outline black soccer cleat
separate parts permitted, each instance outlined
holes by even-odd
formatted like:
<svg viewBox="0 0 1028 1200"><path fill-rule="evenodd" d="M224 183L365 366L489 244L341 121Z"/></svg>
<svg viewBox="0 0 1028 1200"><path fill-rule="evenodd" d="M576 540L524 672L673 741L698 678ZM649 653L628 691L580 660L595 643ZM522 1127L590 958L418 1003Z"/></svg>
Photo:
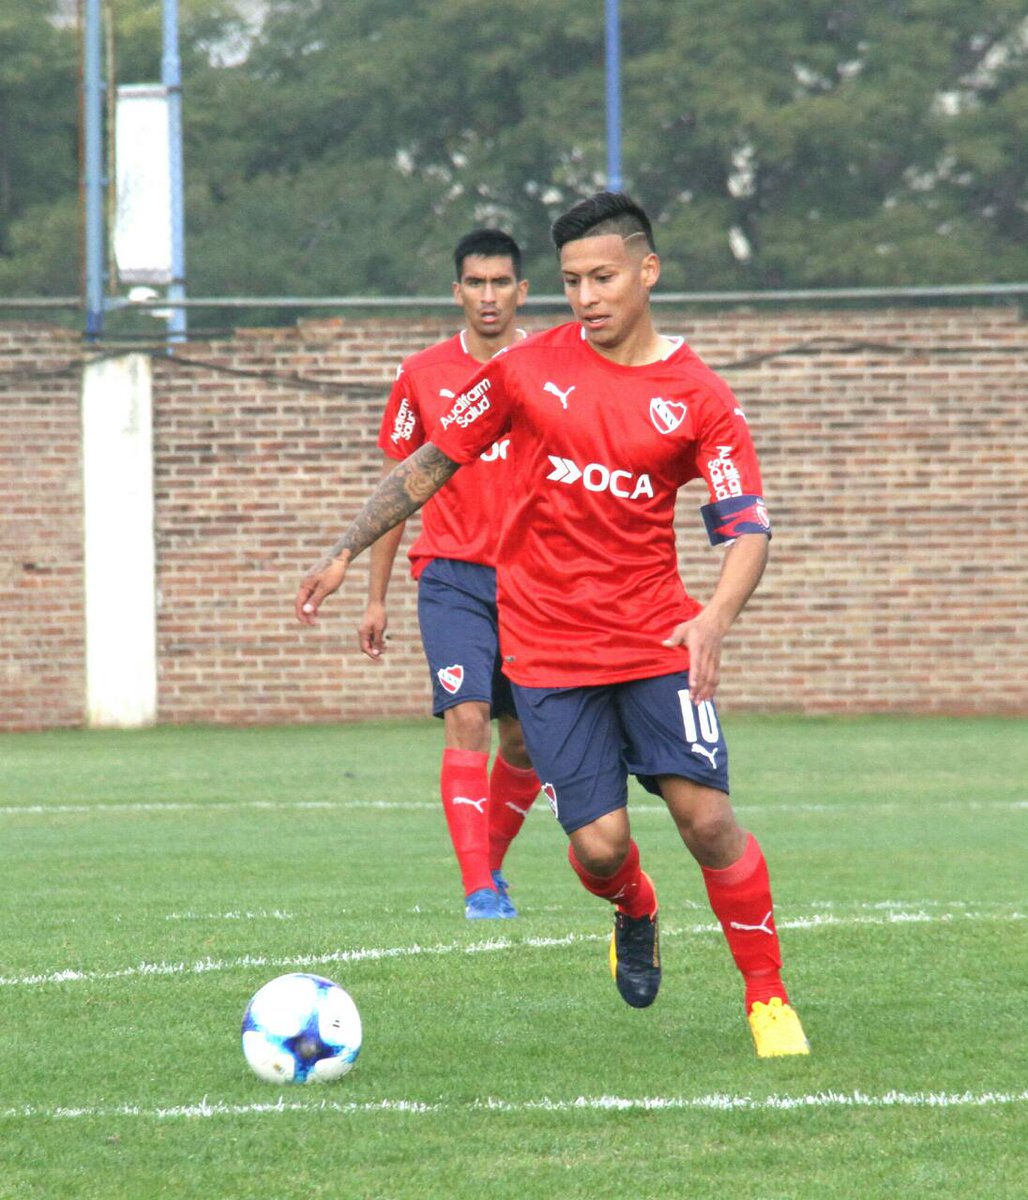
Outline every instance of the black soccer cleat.
<svg viewBox="0 0 1028 1200"><path fill-rule="evenodd" d="M616 911L613 931L610 944L610 960L611 970L620 994L627 1004L637 1008L647 1007L655 1001L661 980L661 969L657 912L635 919L620 911Z"/></svg>

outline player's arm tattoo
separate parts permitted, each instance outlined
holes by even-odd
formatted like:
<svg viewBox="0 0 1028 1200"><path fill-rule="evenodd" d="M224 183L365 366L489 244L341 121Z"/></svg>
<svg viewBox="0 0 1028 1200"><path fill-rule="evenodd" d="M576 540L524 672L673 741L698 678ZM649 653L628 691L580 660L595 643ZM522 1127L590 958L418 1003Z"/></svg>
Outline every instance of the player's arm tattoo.
<svg viewBox="0 0 1028 1200"><path fill-rule="evenodd" d="M330 551L330 558L337 558L348 551L351 559L373 544L385 533L413 514L445 484L459 468L460 464L446 456L431 443L425 443L382 480L350 527Z"/></svg>

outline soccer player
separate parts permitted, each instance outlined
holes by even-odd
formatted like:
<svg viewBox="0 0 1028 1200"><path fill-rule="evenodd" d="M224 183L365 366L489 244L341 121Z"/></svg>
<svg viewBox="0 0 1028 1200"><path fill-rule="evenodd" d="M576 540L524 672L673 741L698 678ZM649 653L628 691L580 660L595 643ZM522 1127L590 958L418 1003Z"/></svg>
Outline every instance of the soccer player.
<svg viewBox="0 0 1028 1200"><path fill-rule="evenodd" d="M444 739L440 780L443 809L459 866L468 919L512 918L517 915L502 868L504 857L540 788L527 754L509 683L500 668L496 594L496 568L500 526L507 503L510 437L498 439L423 507L421 532L408 553L418 585L418 618L433 689L433 714L443 719ZM465 326L458 334L402 361L384 413L378 443L385 456L386 473L430 438L470 376L499 352L526 335L515 326L517 309L525 302L529 283L521 277L521 254L515 239L500 231L480 228L462 237L454 249L454 299L464 310ZM367 610L358 630L361 650L375 662L386 652L386 593L404 527L402 522L372 545ZM499 749L489 770L492 717L497 719Z"/></svg>
<svg viewBox="0 0 1028 1200"><path fill-rule="evenodd" d="M570 838L569 861L585 888L615 906L610 963L621 998L637 1008L653 1003L661 980L657 895L631 835L627 806L627 774L663 797L682 839L701 869L709 900L744 982L746 1014L759 1057L807 1054L809 1046L784 986L767 865L758 842L737 823L729 797L727 747L714 702L723 640L759 582L767 560L770 531L757 458L744 416L729 388L677 337L662 336L654 327L649 296L661 273L650 223L643 209L622 193L599 193L560 216L552 232L574 321L528 338L484 366L442 418L432 439L383 482L346 533L301 582L294 607L301 622L313 622L320 603L342 583L349 561L495 440L508 434L515 440L512 499L498 570L501 649L532 760L555 814ZM673 521L677 489L697 477L706 481L710 500L701 510L710 542L727 546L718 582L705 606L688 595L678 574Z"/></svg>

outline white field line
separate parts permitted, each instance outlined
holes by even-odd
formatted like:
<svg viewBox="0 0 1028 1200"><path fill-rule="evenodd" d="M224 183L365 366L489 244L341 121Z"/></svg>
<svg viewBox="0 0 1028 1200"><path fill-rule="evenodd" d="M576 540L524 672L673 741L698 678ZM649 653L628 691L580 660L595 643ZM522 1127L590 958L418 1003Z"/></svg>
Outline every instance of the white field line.
<svg viewBox="0 0 1028 1200"><path fill-rule="evenodd" d="M492 1098L464 1103L425 1103L412 1100L385 1100L351 1104L332 1100L288 1101L280 1095L274 1102L239 1104L204 1099L193 1105L147 1108L131 1105L108 1107L23 1106L0 1109L0 1120L139 1117L160 1120L274 1115L298 1112L322 1112L350 1116L386 1113L451 1116L482 1111L512 1114L537 1112L566 1113L585 1111L702 1111L721 1112L788 1111L819 1109L867 1109L989 1107L1026 1103L1028 1092L887 1092L876 1096L859 1091L847 1092L826 1091L794 1096L773 1094L763 1098L723 1093L692 1097L675 1096L659 1097L584 1096L563 1100L546 1097L537 1100L507 1101Z"/></svg>
<svg viewBox="0 0 1028 1200"><path fill-rule="evenodd" d="M439 811L439 800L409 801L365 800L285 801L259 801L253 800L200 803L182 801L75 804L33 804L0 806L0 816L111 814L202 812L212 814L235 811L322 810L338 811L365 810ZM820 813L833 814L841 812L910 813L917 810L911 802L878 801L834 804L782 803L734 805L736 811L742 813ZM933 811L1028 811L1028 800L994 801L970 799L962 800L936 801L926 798L921 805ZM660 804L630 801L629 808L633 815L667 814L667 808ZM546 804L539 803L530 811L537 814L546 811Z"/></svg>
<svg viewBox="0 0 1028 1200"><path fill-rule="evenodd" d="M84 971L71 968L17 976L0 976L0 987L34 987L77 982L100 982L124 979L199 975L258 967L265 969L303 969L334 964L354 965L362 962L416 957L558 948L570 945L609 941L609 932L592 934L572 933L558 937L497 938L471 943L457 942L330 951L323 954L274 957L246 955L230 959L202 959L191 962L144 962L137 965L108 971ZM960 921L1009 923L1024 920L1028 914L1018 911L983 911L966 908L934 915L922 908L899 909L889 908L880 915L839 916L829 912L778 921L777 928L802 931L863 926L885 926L906 924L949 923ZM662 937L720 934L720 927L713 922L662 927Z"/></svg>

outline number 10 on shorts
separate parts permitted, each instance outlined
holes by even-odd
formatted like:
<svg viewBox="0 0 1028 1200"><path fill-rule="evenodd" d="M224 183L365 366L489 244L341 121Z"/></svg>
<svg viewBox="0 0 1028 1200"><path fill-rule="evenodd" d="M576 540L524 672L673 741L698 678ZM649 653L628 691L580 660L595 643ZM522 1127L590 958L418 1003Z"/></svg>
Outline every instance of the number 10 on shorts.
<svg viewBox="0 0 1028 1200"><path fill-rule="evenodd" d="M704 701L697 705L693 704L688 689L681 689L678 693L683 720L686 741L691 743L701 740L709 744L716 744L719 739L719 729L716 711L711 701Z"/></svg>

